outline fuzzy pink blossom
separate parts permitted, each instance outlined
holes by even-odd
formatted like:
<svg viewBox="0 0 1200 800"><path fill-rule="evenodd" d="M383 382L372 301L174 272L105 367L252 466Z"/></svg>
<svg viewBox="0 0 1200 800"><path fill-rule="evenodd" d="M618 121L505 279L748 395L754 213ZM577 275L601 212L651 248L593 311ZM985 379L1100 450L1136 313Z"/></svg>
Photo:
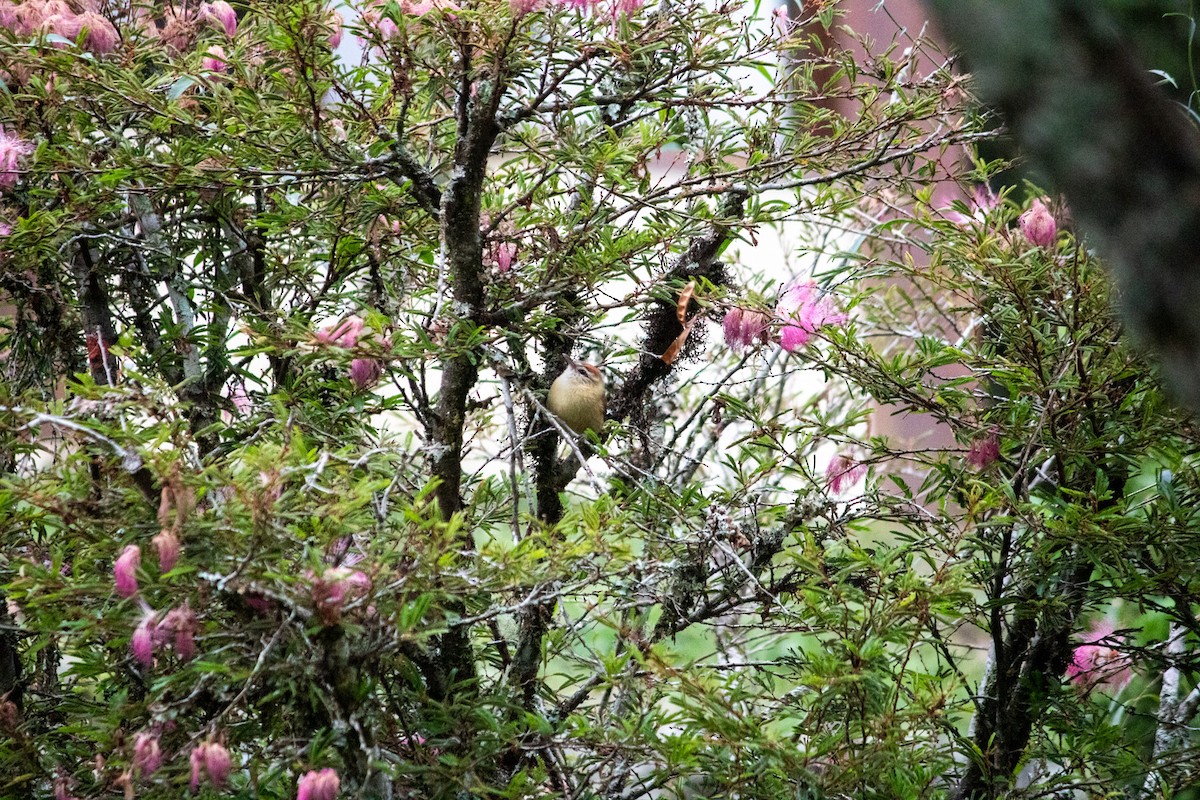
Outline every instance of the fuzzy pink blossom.
<svg viewBox="0 0 1200 800"><path fill-rule="evenodd" d="M769 336L771 318L766 313L749 309L734 307L726 313L722 325L726 344L735 351L740 351L757 342L765 343Z"/></svg>
<svg viewBox="0 0 1200 800"><path fill-rule="evenodd" d="M151 775L161 767L163 759L158 736L148 731L141 731L134 737L133 758L133 765L140 773L143 778Z"/></svg>
<svg viewBox="0 0 1200 800"><path fill-rule="evenodd" d="M160 572L165 573L169 572L178 561L181 546L177 534L168 529L164 529L151 540L158 554Z"/></svg>
<svg viewBox="0 0 1200 800"><path fill-rule="evenodd" d="M1078 687L1085 690L1103 686L1119 692L1132 677L1132 665L1129 657L1112 645L1120 646L1124 644L1124 637L1114 636L1114 626L1105 620L1093 625L1083 639L1083 644L1075 648L1072 659L1066 670L1067 678Z"/></svg>
<svg viewBox="0 0 1200 800"><path fill-rule="evenodd" d="M836 311L832 299L826 295L812 281L794 284L784 292L776 306L775 312L777 317L783 324L780 336L780 345L785 351L790 352L807 344L815 332L824 326L842 324L848 319L845 314Z"/></svg>
<svg viewBox="0 0 1200 800"><path fill-rule="evenodd" d="M141 550L137 545L127 545L114 563L115 590L118 594L126 598L134 596L138 591L138 583L136 575L136 571L140 564Z"/></svg>
<svg viewBox="0 0 1200 800"><path fill-rule="evenodd" d="M0 237L6 237L10 235L13 229L11 225L5 222L0 222Z"/></svg>
<svg viewBox="0 0 1200 800"><path fill-rule="evenodd" d="M90 11L82 14L77 18L78 22L79 32L87 32L84 44L85 49L97 54L108 54L115 50L120 40L119 33L110 21L100 14Z"/></svg>
<svg viewBox="0 0 1200 800"><path fill-rule="evenodd" d="M18 20L17 7L12 3L7 0L0 0L0 28L18 33L17 28L19 23Z"/></svg>
<svg viewBox="0 0 1200 800"><path fill-rule="evenodd" d="M372 585L370 578L363 572L345 567L331 567L318 577L310 573L312 599L322 620L329 624L334 624L340 619L343 607L349 601L364 596L370 592Z"/></svg>
<svg viewBox="0 0 1200 800"><path fill-rule="evenodd" d="M173 640L173 646L177 656L182 661L191 661L196 655L195 635L198 629L198 624L194 613L186 600L184 604L171 610L163 620L160 626L160 630L171 633Z"/></svg>
<svg viewBox="0 0 1200 800"><path fill-rule="evenodd" d="M644 6L646 0L612 0L612 16L615 18L620 15L631 16Z"/></svg>
<svg viewBox="0 0 1200 800"><path fill-rule="evenodd" d="M40 28L47 34L51 34L73 42L77 40L82 31L82 25L79 17L68 8L65 8L61 13L46 14Z"/></svg>
<svg viewBox="0 0 1200 800"><path fill-rule="evenodd" d="M144 612L141 620L132 635L130 642L130 649L133 656L142 666L148 668L154 665L154 650L158 640L158 620L157 613L148 607Z"/></svg>
<svg viewBox="0 0 1200 800"><path fill-rule="evenodd" d="M227 782L232 766L232 761L228 750L218 742L206 742L194 748L190 754L191 776L189 787L193 794L198 791L201 779L206 775L214 787L218 789L223 788Z"/></svg>
<svg viewBox="0 0 1200 800"><path fill-rule="evenodd" d="M10 189L15 186L21 172L21 160L32 152L33 148L31 144L0 127L0 189Z"/></svg>
<svg viewBox="0 0 1200 800"><path fill-rule="evenodd" d="M318 771L310 771L300 778L298 783L297 800L336 800L340 790L340 779L337 771L331 768L325 768Z"/></svg>
<svg viewBox="0 0 1200 800"><path fill-rule="evenodd" d="M868 466L842 454L838 454L830 462L825 473L829 490L836 494L840 494L843 489L853 486L862 478Z"/></svg>
<svg viewBox="0 0 1200 800"><path fill-rule="evenodd" d="M363 332L365 325L364 321L356 315L351 315L335 327L327 326L320 329L313 337L318 344L347 348L351 348L355 346Z"/></svg>
<svg viewBox="0 0 1200 800"><path fill-rule="evenodd" d="M544 0L510 0L510 8L514 16L518 18L536 10L542 6Z"/></svg>
<svg viewBox="0 0 1200 800"><path fill-rule="evenodd" d="M226 54L224 48L219 45L213 45L208 48L206 55L202 59L202 68L211 72L224 73L227 69Z"/></svg>
<svg viewBox="0 0 1200 800"><path fill-rule="evenodd" d="M235 35L238 26L237 13L230 4L224 0L215 0L211 2L207 2L201 5L200 10L201 15L208 21L222 28L227 36L231 38Z"/></svg>
<svg viewBox="0 0 1200 800"><path fill-rule="evenodd" d="M776 35L781 36L786 36L790 33L793 26L789 18L789 13L787 5L781 5L774 8L772 12L772 28Z"/></svg>
<svg viewBox="0 0 1200 800"><path fill-rule="evenodd" d="M966 464L979 469L985 468L999 459L1000 455L1000 446L997 434L993 433L972 441L966 456Z"/></svg>
<svg viewBox="0 0 1200 800"><path fill-rule="evenodd" d="M1057 225L1054 217L1044 202L1040 199L1035 199L1027 211L1022 214L1019 219L1019 225L1023 235L1035 246L1048 248L1054 245L1057 235Z"/></svg>

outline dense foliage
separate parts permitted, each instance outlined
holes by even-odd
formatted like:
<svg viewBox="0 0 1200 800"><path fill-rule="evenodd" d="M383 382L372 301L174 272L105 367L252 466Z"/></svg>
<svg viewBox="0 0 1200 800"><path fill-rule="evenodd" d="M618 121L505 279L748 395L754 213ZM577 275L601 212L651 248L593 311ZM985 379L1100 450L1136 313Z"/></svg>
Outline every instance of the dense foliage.
<svg viewBox="0 0 1200 800"><path fill-rule="evenodd" d="M279 797L982 797L1067 791L1171 794L1194 778L1196 580L1197 436L1190 417L1171 405L1147 361L1124 343L1105 272L1070 226L1068 209L1029 187L985 188L997 164L970 164L966 147L981 136L962 85L928 41L863 57L830 44L839 9L827 2L803 19L731 2L374 2L335 13L317 1L73 4L53 0L0 7L1 290L10 307L0 339L0 530L0 797L214 796ZM606 429L575 437L545 410L547 388L572 357L600 364L608 386ZM779 265L752 247L780 228L799 241ZM916 418L914 437L888 422Z"/></svg>

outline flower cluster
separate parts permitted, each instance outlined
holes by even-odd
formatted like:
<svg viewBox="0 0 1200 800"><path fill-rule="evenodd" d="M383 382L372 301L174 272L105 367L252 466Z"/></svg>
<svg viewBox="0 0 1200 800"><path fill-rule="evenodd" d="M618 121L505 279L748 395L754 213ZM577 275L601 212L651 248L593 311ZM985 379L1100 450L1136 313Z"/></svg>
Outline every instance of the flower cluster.
<svg viewBox="0 0 1200 800"><path fill-rule="evenodd" d="M131 637L130 648L132 655L143 667L150 668L154 663L155 650L170 643L180 661L189 661L195 657L197 653L195 638L199 626L195 614L186 601L183 605L177 607L163 615L147 606L143 610L142 619Z"/></svg>
<svg viewBox="0 0 1200 800"><path fill-rule="evenodd" d="M77 13L63 0L28 0L17 5L7 0L1 0L0 5L0 26L11 31L18 37L38 35L54 35L73 42L81 41L84 48L96 54L111 53L121 41L117 30L109 20L100 14L98 4L92 0L87 1L83 13Z"/></svg>
<svg viewBox="0 0 1200 800"><path fill-rule="evenodd" d="M22 160L32 152L33 148L30 143L0 127L0 189L12 189L16 184L22 171L21 164ZM12 230L9 228L5 235Z"/></svg>
<svg viewBox="0 0 1200 800"><path fill-rule="evenodd" d="M323 327L312 336L317 345L350 349L355 348L368 332L364 320L356 315L352 315L336 325ZM357 389L364 390L375 384L382 376L384 364L379 358L353 358L348 371L348 377ZM385 336L381 341L386 348L391 342Z"/></svg>
<svg viewBox="0 0 1200 800"><path fill-rule="evenodd" d="M338 773L333 768L325 768L318 771L310 771L301 777L298 783L297 800L335 800L340 791L340 779Z"/></svg>
<svg viewBox="0 0 1200 800"><path fill-rule="evenodd" d="M848 316L836 310L832 296L824 292L812 281L794 283L783 292L774 310L774 319L765 312L739 307L730 308L723 321L725 343L737 352L758 343L770 341L772 322L779 326L778 342L787 353L806 345L820 328L845 323Z"/></svg>
<svg viewBox="0 0 1200 800"><path fill-rule="evenodd" d="M191 770L191 776L189 784L190 791L194 794L198 792L202 778L206 776L214 788L220 789L225 786L232 768L232 760L228 750L221 744L217 742L206 742L194 748L190 756Z"/></svg>
<svg viewBox="0 0 1200 800"><path fill-rule="evenodd" d="M785 291L776 306L776 316L783 324L780 336L780 345L785 351L790 352L807 344L816 331L826 326L843 324L847 319L846 315L837 311L830 296L826 294L813 282L801 282L793 285Z"/></svg>

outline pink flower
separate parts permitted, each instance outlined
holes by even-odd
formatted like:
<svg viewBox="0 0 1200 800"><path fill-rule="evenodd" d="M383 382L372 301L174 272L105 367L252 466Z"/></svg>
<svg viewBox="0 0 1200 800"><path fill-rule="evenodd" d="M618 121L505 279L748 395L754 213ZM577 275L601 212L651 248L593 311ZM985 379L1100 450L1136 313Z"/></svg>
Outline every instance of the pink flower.
<svg viewBox="0 0 1200 800"><path fill-rule="evenodd" d="M319 577L310 574L312 599L322 620L331 625L340 619L344 604L352 600L364 596L370 592L372 585L370 578L363 572L345 567L333 567L328 569Z"/></svg>
<svg viewBox="0 0 1200 800"><path fill-rule="evenodd" d="M771 320L770 316L763 312L735 307L727 311L722 325L726 344L735 351L741 351L756 342L764 343L768 340Z"/></svg>
<svg viewBox="0 0 1200 800"><path fill-rule="evenodd" d="M19 24L19 18L17 12L17 7L7 0L0 0L0 28L12 31L18 34L22 33L16 29Z"/></svg>
<svg viewBox="0 0 1200 800"><path fill-rule="evenodd" d="M203 3L200 7L200 13L207 20L222 28L227 36L231 38L235 35L238 24L236 12L230 4L224 0L215 0L211 2Z"/></svg>
<svg viewBox="0 0 1200 800"><path fill-rule="evenodd" d="M181 661L189 661L194 658L196 654L195 635L198 629L198 624L194 613L186 600L184 604L173 609L168 613L161 624L160 629L164 632L170 632L173 637L173 644L176 654Z"/></svg>
<svg viewBox="0 0 1200 800"><path fill-rule="evenodd" d="M325 345L351 348L355 346L365 327L364 321L356 315L352 315L331 330L330 326L322 327L314 336L316 343Z"/></svg>
<svg viewBox="0 0 1200 800"><path fill-rule="evenodd" d="M138 592L138 583L136 575L136 571L140 564L141 552L137 545L127 545L122 553L114 563L114 572L116 592L123 597L131 597Z"/></svg>
<svg viewBox="0 0 1200 800"><path fill-rule="evenodd" d="M219 45L213 45L208 48L206 55L202 59L202 68L212 72L223 73L227 70L226 54L223 47Z"/></svg>
<svg viewBox="0 0 1200 800"><path fill-rule="evenodd" d="M854 485L862 478L866 471L867 465L859 462L845 455L838 454L830 462L825 473L829 489L836 494L840 494L844 488L848 488Z"/></svg>
<svg viewBox="0 0 1200 800"><path fill-rule="evenodd" d="M787 37L791 32L794 26L789 18L788 6L781 5L774 8L772 12L772 29L776 36L783 37Z"/></svg>
<svg viewBox="0 0 1200 800"><path fill-rule="evenodd" d="M999 459L1000 455L1000 446L997 434L993 433L984 437L974 440L969 447L966 457L967 464L980 469L985 468Z"/></svg>
<svg viewBox="0 0 1200 800"><path fill-rule="evenodd" d="M148 668L153 667L155 645L158 643L159 635L157 628L157 613L151 609L146 608L140 621L131 638L130 649L133 656L143 667Z"/></svg>
<svg viewBox="0 0 1200 800"><path fill-rule="evenodd" d="M143 777L148 777L160 768L163 762L163 757L160 747L158 736L148 731L142 731L135 735L133 754L133 765Z"/></svg>
<svg viewBox="0 0 1200 800"><path fill-rule="evenodd" d="M4 128L0 126L0 189L10 189L15 186L21 172L21 160L34 150L32 145L14 134L8 133Z"/></svg>
<svg viewBox="0 0 1200 800"><path fill-rule="evenodd" d="M383 365L378 359L362 358L355 358L351 362L348 374L351 381L358 390L364 390L375 384L382 375Z"/></svg>
<svg viewBox="0 0 1200 800"><path fill-rule="evenodd" d="M613 3L612 12L614 19L619 15L631 16L644 6L645 0L612 0Z"/></svg>
<svg viewBox="0 0 1200 800"><path fill-rule="evenodd" d="M796 283L786 290L778 302L775 311L776 317L784 323L780 336L780 345L785 351L790 352L807 344L814 333L822 327L844 323L847 319L846 315L836 311L831 298L821 293L815 282Z"/></svg>
<svg viewBox="0 0 1200 800"><path fill-rule="evenodd" d="M342 15L335 10L331 10L328 15L327 22L331 32L328 40L331 49L337 49L341 44L343 37L343 27L344 21Z"/></svg>
<svg viewBox="0 0 1200 800"><path fill-rule="evenodd" d="M1041 199L1035 199L1027 211L1022 214L1019 219L1019 226L1024 236L1034 245L1040 247L1050 247L1055 244L1057 235L1057 225L1053 215Z"/></svg>
<svg viewBox="0 0 1200 800"><path fill-rule="evenodd" d="M1084 643L1074 649L1071 663L1067 667L1066 674L1069 680L1085 691L1101 685L1119 692L1132 677L1131 659L1111 645L1121 646L1125 643L1123 637L1113 637L1114 627L1110 622L1102 621L1093 625L1084 638Z"/></svg>
<svg viewBox="0 0 1200 800"><path fill-rule="evenodd" d="M190 789L193 794L198 791L202 773L206 775L214 787L218 789L223 788L227 782L232 766L230 754L224 746L216 742L207 742L194 748L190 756L191 772Z"/></svg>
<svg viewBox="0 0 1200 800"><path fill-rule="evenodd" d="M72 42L76 41L82 31L80 18L68 8L60 13L46 14L41 26L45 33L59 36Z"/></svg>
<svg viewBox="0 0 1200 800"><path fill-rule="evenodd" d="M510 8L514 16L519 18L526 14L536 10L541 7L543 0L510 0Z"/></svg>
<svg viewBox="0 0 1200 800"><path fill-rule="evenodd" d="M77 18L79 31L86 31L87 35L83 46L92 53L105 54L113 52L116 48L120 39L118 32L110 21L98 13L89 11L82 14Z"/></svg>
<svg viewBox="0 0 1200 800"><path fill-rule="evenodd" d="M340 779L338 773L333 768L325 768L318 771L308 771L298 782L297 800L335 800L340 790Z"/></svg>
<svg viewBox="0 0 1200 800"><path fill-rule="evenodd" d="M178 537L172 530L164 529L151 540L157 551L159 560L160 572L165 573L169 572L177 562L180 554L180 542Z"/></svg>

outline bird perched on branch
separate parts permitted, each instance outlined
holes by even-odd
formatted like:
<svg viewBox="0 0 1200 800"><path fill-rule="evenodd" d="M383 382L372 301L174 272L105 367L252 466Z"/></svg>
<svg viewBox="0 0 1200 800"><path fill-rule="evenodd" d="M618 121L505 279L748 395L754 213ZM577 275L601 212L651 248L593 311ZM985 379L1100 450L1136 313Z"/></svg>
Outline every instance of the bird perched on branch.
<svg viewBox="0 0 1200 800"><path fill-rule="evenodd" d="M598 435L603 429L606 401L605 380L600 370L590 363L568 360L566 368L556 378L551 385L547 400L547 409L570 429L583 438L590 429Z"/></svg>

